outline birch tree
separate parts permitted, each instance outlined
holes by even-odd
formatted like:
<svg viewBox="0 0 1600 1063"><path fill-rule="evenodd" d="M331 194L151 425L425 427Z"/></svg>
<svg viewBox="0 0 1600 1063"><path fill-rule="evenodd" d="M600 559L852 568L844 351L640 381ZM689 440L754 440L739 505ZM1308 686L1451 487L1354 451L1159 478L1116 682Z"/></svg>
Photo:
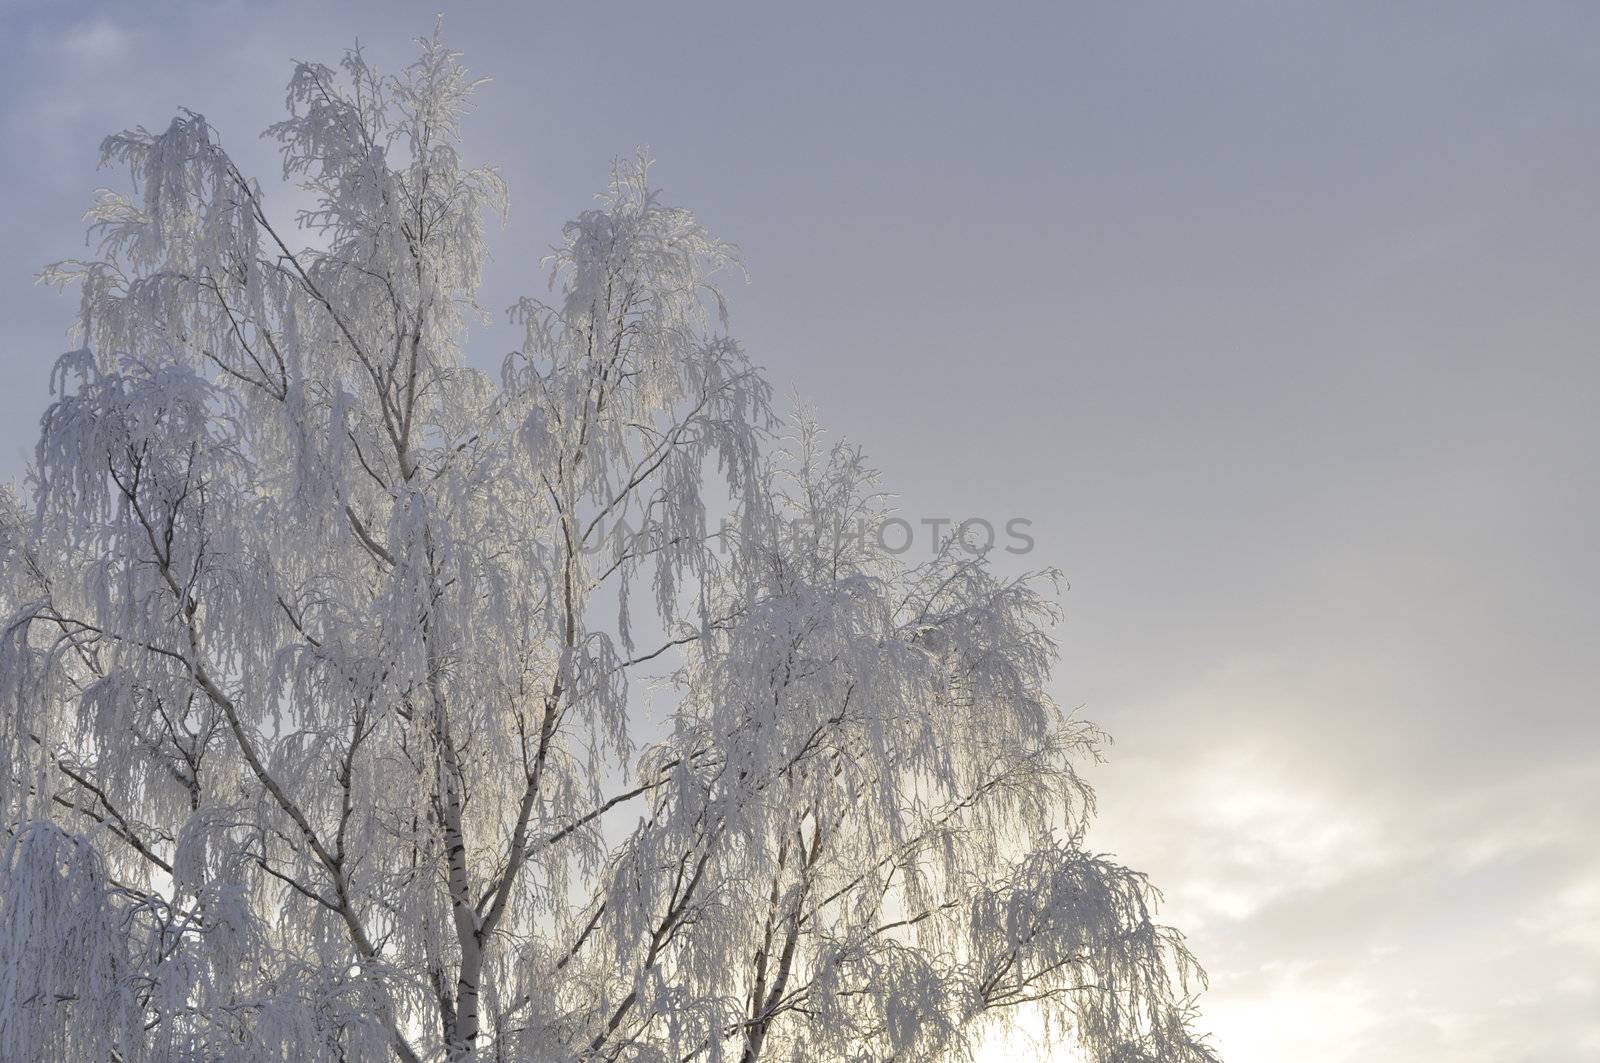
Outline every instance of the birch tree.
<svg viewBox="0 0 1600 1063"><path fill-rule="evenodd" d="M511 309L522 343L490 374L466 359L488 220L506 203L499 176L460 157L460 125L477 84L434 35L400 74L379 73L355 50L336 67L299 63L278 125L283 180L310 204L286 227L201 113L108 137L102 158L127 173L126 194L103 193L90 211L93 256L46 272L81 298L73 350L59 358L29 482L0 505L0 745L0 1059L73 1061L929 1061L967 1058L981 1031L1027 1007L1095 1061L1214 1059L1190 1027L1199 971L1178 934L1156 922L1145 877L1084 847L1093 794L1078 773L1102 737L1050 703L1052 576L1003 577L959 538L912 564L852 530L883 514L883 495L859 451L772 415L769 386L731 334L716 280L737 254L651 188L644 160L618 162L596 203L566 226L549 259L548 293Z"/></svg>

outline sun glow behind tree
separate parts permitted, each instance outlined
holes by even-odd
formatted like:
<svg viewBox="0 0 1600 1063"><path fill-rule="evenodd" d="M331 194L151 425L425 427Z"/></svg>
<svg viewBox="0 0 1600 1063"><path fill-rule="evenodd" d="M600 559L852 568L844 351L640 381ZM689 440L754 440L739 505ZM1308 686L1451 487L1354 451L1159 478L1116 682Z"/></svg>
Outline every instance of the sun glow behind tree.
<svg viewBox="0 0 1600 1063"><path fill-rule="evenodd" d="M1004 578L958 538L914 565L847 531L884 505L861 453L773 416L768 385L731 335L714 279L737 255L651 189L645 161L618 162L598 203L569 224L550 262L553 297L514 306L525 340L494 376L469 368L461 352L483 266L483 221L506 202L497 174L459 159L458 128L476 85L435 35L399 77L380 74L351 52L338 69L301 63L289 83L289 118L268 131L312 205L298 218L313 246L290 241L200 113L106 139L105 158L129 169L133 196L105 193L92 211L100 258L54 266L48 277L81 288L81 346L60 359L27 500L7 499L3 525L5 854L0 864L0 1057L26 1059L934 1060L960 1057L1019 1008L1096 1060L1211 1060L1189 1025L1198 970L1176 933L1155 923L1144 877L1082 848L1093 796L1076 771L1101 738L1049 702L1051 574ZM647 714L634 686L646 666L671 676Z"/></svg>

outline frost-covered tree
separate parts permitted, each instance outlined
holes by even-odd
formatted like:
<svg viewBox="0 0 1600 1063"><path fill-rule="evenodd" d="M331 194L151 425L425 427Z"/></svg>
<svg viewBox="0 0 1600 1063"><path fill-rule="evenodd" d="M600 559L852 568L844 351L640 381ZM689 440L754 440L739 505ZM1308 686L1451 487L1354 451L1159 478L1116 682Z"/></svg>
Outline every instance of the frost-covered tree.
<svg viewBox="0 0 1600 1063"><path fill-rule="evenodd" d="M1212 1060L1189 1026L1195 965L1176 933L1155 923L1145 878L1083 848L1092 795L1075 770L1100 737L1051 705L1050 577L1001 578L959 540L910 565L858 534L882 498L858 451L772 417L768 386L730 336L712 278L735 254L649 188L643 161L619 163L597 205L568 224L550 260L552 298L514 307L524 340L492 376L463 355L483 258L483 220L504 202L498 176L459 158L457 130L475 85L435 36L401 75L380 75L355 51L337 68L301 63L289 83L287 119L269 130L308 203L293 239L199 113L107 138L103 156L131 174L131 195L103 194L91 212L98 257L53 266L47 277L82 290L77 348L59 359L29 484L0 506L0 806L0 1058L19 1061L762 1060L916 1061L965 1058L985 1025L1029 1007L1094 1060Z"/></svg>

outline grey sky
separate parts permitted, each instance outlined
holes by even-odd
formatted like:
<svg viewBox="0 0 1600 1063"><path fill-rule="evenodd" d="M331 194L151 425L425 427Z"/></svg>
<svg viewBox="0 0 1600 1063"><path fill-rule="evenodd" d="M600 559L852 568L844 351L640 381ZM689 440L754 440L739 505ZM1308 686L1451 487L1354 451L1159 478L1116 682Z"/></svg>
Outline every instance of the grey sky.
<svg viewBox="0 0 1600 1063"><path fill-rule="evenodd" d="M661 4L449 4L445 32L475 70L494 77L468 130L473 156L502 166L514 199L483 301L493 309L544 286L537 258L604 179L608 158L647 143L659 158L656 181L746 252L753 283L733 290L734 328L780 389L795 389L874 456L907 517L1032 518L1037 562L1058 564L1071 582L1057 693L1119 739L1101 770L1102 846L1151 872L1214 978L1206 1015L1231 1061L1558 1061L1600 1058L1600 564L1592 542L1600 511L1600 297L1600 63L1600 7L1578 4L1276 4L1193 5ZM19 474L74 305L30 284L41 263L79 252L99 136L128 124L163 125L179 104L207 113L241 161L271 186L273 156L254 135L278 116L290 57L332 59L358 35L379 60L402 61L441 3L4 3L0 285L0 478ZM486 365L513 340L499 327L474 342Z"/></svg>

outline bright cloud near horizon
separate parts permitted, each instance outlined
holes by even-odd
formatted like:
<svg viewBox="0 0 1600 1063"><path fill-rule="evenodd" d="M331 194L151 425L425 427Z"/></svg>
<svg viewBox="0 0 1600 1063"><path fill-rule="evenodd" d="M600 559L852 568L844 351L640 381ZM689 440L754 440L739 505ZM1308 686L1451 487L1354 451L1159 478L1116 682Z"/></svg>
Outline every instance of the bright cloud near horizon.
<svg viewBox="0 0 1600 1063"><path fill-rule="evenodd" d="M1031 520L1032 564L1059 566L1068 582L1056 696L1117 738L1090 778L1101 795L1094 844L1150 874L1211 977L1203 1021L1231 1063L1559 1063L1600 1058L1600 570L1593 539L1600 522L1600 66L1594 63L1600 8L1571 4L1213 5L577 5L474 3L446 7L445 36L490 83L467 126L469 152L500 167L512 190L512 220L493 236L486 307L543 287L539 257L604 178L609 158L648 143L666 192L743 249L752 280L731 292L735 329L781 391L795 390L871 454L908 518ZM0 306L9 325L0 368L0 479L20 478L75 304L32 282L42 263L79 253L100 135L129 125L163 126L179 106L204 112L239 160L273 186L275 158L256 134L278 115L291 58L332 59L355 40L389 63L432 27L436 3L52 3L6 0ZM506 334L489 329L473 343L483 365L497 363ZM993 1057L1027 1059L1025 1037Z"/></svg>

